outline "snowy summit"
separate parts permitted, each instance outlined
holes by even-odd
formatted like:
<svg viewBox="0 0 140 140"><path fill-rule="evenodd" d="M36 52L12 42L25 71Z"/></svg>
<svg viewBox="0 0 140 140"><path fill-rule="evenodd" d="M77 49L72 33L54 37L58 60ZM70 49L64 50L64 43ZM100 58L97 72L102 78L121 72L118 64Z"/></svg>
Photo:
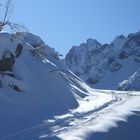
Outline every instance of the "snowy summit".
<svg viewBox="0 0 140 140"><path fill-rule="evenodd" d="M137 73L138 73L140 65L140 32L136 32L138 33L129 34L126 38L124 35L117 36L110 44L106 44L102 45L97 41L94 39L88 39L86 43L81 44L80 46L72 47L71 49L66 56L65 60L67 65L69 69L82 79L89 85L95 88L105 89L120 90L140 90L140 83L139 85L137 84L135 89L134 83L134 81L132 86L130 81L129 83L129 87L124 85L123 87L122 84L127 83L124 81L132 79L131 77Z"/></svg>

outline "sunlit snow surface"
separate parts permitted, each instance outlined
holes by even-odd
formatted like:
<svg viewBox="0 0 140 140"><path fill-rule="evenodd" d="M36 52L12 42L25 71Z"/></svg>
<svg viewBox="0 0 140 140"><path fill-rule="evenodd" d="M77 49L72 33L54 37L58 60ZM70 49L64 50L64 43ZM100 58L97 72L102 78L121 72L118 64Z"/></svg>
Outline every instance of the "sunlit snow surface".
<svg viewBox="0 0 140 140"><path fill-rule="evenodd" d="M108 128L117 127L117 122L120 121L127 121L127 116L133 115L136 114L132 111L139 111L140 109L140 92L125 92L115 91L99 90L95 90L91 89L82 83L81 84L88 90L89 94L89 95L82 100L78 99L79 105L78 109L71 110L66 114L64 114L60 116L55 116L53 119L45 120L40 124L31 128L21 131L9 136L10 139L6 138L5 140L11 140L16 139L25 140L23 139L30 140L34 140L38 139L43 140L52 139L56 140L56 137L61 139L64 140L85 140L89 133L102 132L106 132L110 129Z"/></svg>
<svg viewBox="0 0 140 140"><path fill-rule="evenodd" d="M139 105L140 100L140 96L136 95L136 93L126 93L111 91L96 91L90 90L90 92L94 94L87 97L86 97L84 101L79 101L80 105L76 110L72 110L71 113L74 116L69 116L65 118L61 119L61 115L56 121L56 125L51 127L52 133L53 131L52 135L55 135L64 140L84 140L89 133L94 132L106 132L112 127L116 127L117 125L116 121L127 121L127 116L129 115L133 115L135 114L131 111L138 111L140 108L140 103ZM57 122L61 121L61 124L57 124ZM41 138L45 135L43 135L39 137Z"/></svg>

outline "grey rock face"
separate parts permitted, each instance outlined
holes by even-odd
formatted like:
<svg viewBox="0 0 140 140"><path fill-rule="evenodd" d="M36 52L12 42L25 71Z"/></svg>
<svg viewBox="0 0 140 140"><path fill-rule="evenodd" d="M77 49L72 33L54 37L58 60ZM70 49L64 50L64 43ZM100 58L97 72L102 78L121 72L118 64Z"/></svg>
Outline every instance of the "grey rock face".
<svg viewBox="0 0 140 140"><path fill-rule="evenodd" d="M111 72L114 72L119 70L122 66L120 63L115 60L115 58L109 58L108 60L108 64L110 68Z"/></svg>
<svg viewBox="0 0 140 140"><path fill-rule="evenodd" d="M65 58L68 67L73 71L79 76L86 72L90 71L89 70L96 61L93 61L92 63L93 57L92 58L93 54L95 56L100 53L101 44L97 41L92 39L88 39L87 42L88 43L84 43L79 46L74 46L70 51L66 57L66 60Z"/></svg>

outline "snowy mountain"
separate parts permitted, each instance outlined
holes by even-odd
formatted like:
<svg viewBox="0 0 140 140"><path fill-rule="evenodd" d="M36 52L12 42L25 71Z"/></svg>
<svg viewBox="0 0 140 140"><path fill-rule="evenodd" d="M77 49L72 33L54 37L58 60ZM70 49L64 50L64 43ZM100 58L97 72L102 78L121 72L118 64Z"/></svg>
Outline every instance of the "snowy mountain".
<svg viewBox="0 0 140 140"><path fill-rule="evenodd" d="M124 35L117 36L111 44L107 44L101 45L97 40L93 39L88 39L86 43L81 44L80 46L76 46L72 47L72 48L66 56L65 60L68 67L71 70L78 76L86 82L86 83L95 88L106 89L118 89L120 83L121 83L125 80L127 80L137 71L140 66L140 32L136 32L138 33L129 34L126 38ZM136 89L131 88L131 90L138 90L138 88Z"/></svg>
<svg viewBox="0 0 140 140"><path fill-rule="evenodd" d="M62 61L58 58L58 53L43 42L41 38L30 33L23 33L11 34L2 32L4 33L0 33L0 140L61 140L78 140L93 139L90 134L94 134L96 132L107 132L112 127L116 127L118 121L126 121L128 116L136 116L140 110L140 92L133 92L105 90L98 90L92 89L69 70L66 67ZM90 48L91 53L97 45L97 50L101 49L101 45L95 40L89 40L89 44L98 44ZM105 50L109 53L109 45ZM113 61L114 63L118 63L118 61ZM137 73L136 75L133 77L137 77Z"/></svg>
<svg viewBox="0 0 140 140"><path fill-rule="evenodd" d="M73 84L73 81L66 78L65 75L69 75L69 77L79 80L61 64L61 62L58 58L54 58L55 53L52 49L47 47L40 38L36 37L35 35L22 33L14 35L11 35L7 33L0 33L0 70L1 72L0 76L1 80L0 81L1 85L0 92L0 108L1 112L0 119L0 137L4 134L11 133L24 128L28 126L32 125L37 122L44 118L44 119L49 118L55 115L61 114L66 112L70 109L76 108L78 105L78 103L74 96L73 92L69 83ZM16 51L20 43L22 47L22 52L19 57L16 57ZM51 60L52 57L51 63L46 57L44 53L43 55L42 49L47 49L43 51L44 52L48 50L49 56L46 54ZM78 96L85 96L84 93L77 91ZM5 69L10 66L10 69ZM11 63L12 59L13 61L12 65ZM41 47L41 53L40 48L36 47ZM12 128L8 126L12 126Z"/></svg>
<svg viewBox="0 0 140 140"><path fill-rule="evenodd" d="M118 89L121 90L138 90L139 92L140 88L140 69L137 70L139 71L136 71L131 77L130 76L128 80L124 80L121 84L120 82Z"/></svg>

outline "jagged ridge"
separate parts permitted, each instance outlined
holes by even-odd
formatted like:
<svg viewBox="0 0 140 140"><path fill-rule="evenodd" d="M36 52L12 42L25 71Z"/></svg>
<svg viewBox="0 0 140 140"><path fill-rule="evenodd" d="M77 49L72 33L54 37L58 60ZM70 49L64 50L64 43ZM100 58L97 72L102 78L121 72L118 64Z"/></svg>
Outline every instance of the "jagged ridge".
<svg viewBox="0 0 140 140"><path fill-rule="evenodd" d="M129 34L126 38L124 35L117 36L111 44L105 44L103 45L96 40L94 39L88 39L86 43L84 43L79 46L75 46L71 48L71 49L66 56L65 60L68 67L71 70L82 79L87 83L93 87L97 88L108 89L118 89L118 84L128 79L136 72L140 65L140 32L136 32L138 33ZM132 89L130 90L134 90L136 89Z"/></svg>

